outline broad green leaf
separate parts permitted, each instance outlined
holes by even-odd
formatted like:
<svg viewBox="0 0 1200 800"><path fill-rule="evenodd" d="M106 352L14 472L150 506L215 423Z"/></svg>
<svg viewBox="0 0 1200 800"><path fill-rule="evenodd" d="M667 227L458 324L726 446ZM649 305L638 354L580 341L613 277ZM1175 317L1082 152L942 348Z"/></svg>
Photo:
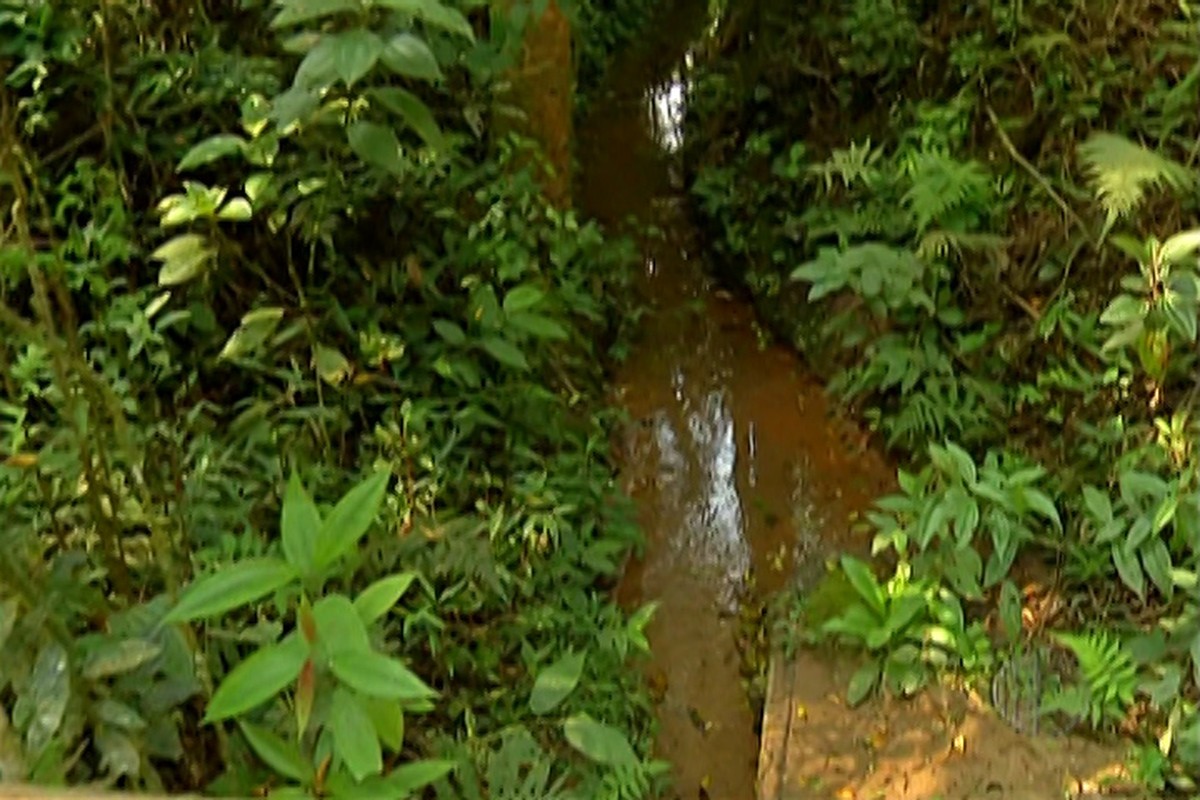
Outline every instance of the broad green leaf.
<svg viewBox="0 0 1200 800"><path fill-rule="evenodd" d="M175 236L157 248L151 255L152 259L162 262L157 282L161 286L172 286L181 284L191 280L203 273L216 254L216 250L208 245L207 240L199 234L189 233Z"/></svg>
<svg viewBox="0 0 1200 800"><path fill-rule="evenodd" d="M466 335L461 327L457 323L442 319L436 319L432 321L432 326L437 334L450 345L460 346L466 343L467 339Z"/></svg>
<svg viewBox="0 0 1200 800"><path fill-rule="evenodd" d="M281 10L271 22L271 27L276 28L308 22L344 12L359 12L362 8L360 0L276 0L277 4L281 6Z"/></svg>
<svg viewBox="0 0 1200 800"><path fill-rule="evenodd" d="M392 609L416 578L415 573L407 572L385 577L374 582L360 593L355 599L353 605L362 620L367 623L374 622Z"/></svg>
<svg viewBox="0 0 1200 800"><path fill-rule="evenodd" d="M182 158L177 166L176 171L181 172L191 170L227 156L243 152L247 143L241 136L230 134L218 134L201 141L192 147Z"/></svg>
<svg viewBox="0 0 1200 800"><path fill-rule="evenodd" d="M347 139L352 150L364 163L395 175L401 174L404 170L404 161L401 154L400 143L394 131L388 126L373 122L359 121L347 127Z"/></svg>
<svg viewBox="0 0 1200 800"><path fill-rule="evenodd" d="M204 618L211 618L253 602L278 590L296 578L296 572L291 565L273 558L258 558L243 560L221 570L198 578L182 591L178 604L164 617L164 622L183 622Z"/></svg>
<svg viewBox="0 0 1200 800"><path fill-rule="evenodd" d="M363 77L374 67L384 47L382 40L374 32L360 28L356 28L327 36L331 43L334 73L350 88Z"/></svg>
<svg viewBox="0 0 1200 800"><path fill-rule="evenodd" d="M239 719L238 724L251 748L262 761L276 773L298 783L307 785L312 777L312 767L294 743L286 741L270 730Z"/></svg>
<svg viewBox="0 0 1200 800"><path fill-rule="evenodd" d="M349 377L352 370L350 362L338 349L319 344L314 348L313 363L319 377L331 386L340 386Z"/></svg>
<svg viewBox="0 0 1200 800"><path fill-rule="evenodd" d="M1114 564L1123 583L1136 594L1139 598L1144 600L1146 588L1145 577L1136 553L1130 553L1119 543L1114 543L1111 549L1112 559Z"/></svg>
<svg viewBox="0 0 1200 800"><path fill-rule="evenodd" d="M405 726L404 711L400 701L373 699L365 706L380 740L388 749L394 752L399 752L403 744Z"/></svg>
<svg viewBox="0 0 1200 800"><path fill-rule="evenodd" d="M1127 294L1121 294L1112 300L1101 316L1100 321L1105 324L1120 327L1144 319L1148 311L1148 307L1145 301L1136 298Z"/></svg>
<svg viewBox="0 0 1200 800"><path fill-rule="evenodd" d="M50 641L41 646L21 699L30 705L30 715L25 732L26 752L30 755L40 755L61 727L71 695L69 662L66 650L56 641Z"/></svg>
<svg viewBox="0 0 1200 800"><path fill-rule="evenodd" d="M527 370L529 365L524 355L519 348L507 340L496 336L488 336L481 339L481 345L486 352L502 364L520 370Z"/></svg>
<svg viewBox="0 0 1200 800"><path fill-rule="evenodd" d="M94 744L101 757L100 762L101 769L111 778L117 778L121 776L137 776L141 769L142 757L137 745L124 733L111 727L101 725L97 727L94 733Z"/></svg>
<svg viewBox="0 0 1200 800"><path fill-rule="evenodd" d="M287 561L301 577L308 577L312 571L316 540L321 526L321 519L315 504L303 486L298 475L294 471L290 476L285 492L281 516L282 546Z"/></svg>
<svg viewBox="0 0 1200 800"><path fill-rule="evenodd" d="M239 326L228 339L217 358L222 360L246 356L258 350L274 332L284 315L284 309L276 307L269 307L256 309L244 315Z"/></svg>
<svg viewBox="0 0 1200 800"><path fill-rule="evenodd" d="M876 686L881 676L881 666L878 660L872 659L858 669L850 679L847 694L847 702L853 707L862 703L872 692Z"/></svg>
<svg viewBox="0 0 1200 800"><path fill-rule="evenodd" d="M349 599L343 595L333 594L322 598L313 605L312 612L317 632L317 642L322 651L332 658L337 654L352 652L369 652L371 647L368 633L361 617Z"/></svg>
<svg viewBox="0 0 1200 800"><path fill-rule="evenodd" d="M551 318L536 314L528 313L517 313L508 316L507 321L509 326L540 339L562 341L569 339L569 333L561 324Z"/></svg>
<svg viewBox="0 0 1200 800"><path fill-rule="evenodd" d="M441 130L428 106L417 95L397 87L378 87L370 90L370 95L376 99L389 111L403 119L432 150L443 152L448 148Z"/></svg>
<svg viewBox="0 0 1200 800"><path fill-rule="evenodd" d="M396 35L388 41L380 56L380 60L395 73L408 77L429 81L442 79L442 74L436 58L424 40L408 32Z"/></svg>
<svg viewBox="0 0 1200 800"><path fill-rule="evenodd" d="M402 765L393 770L379 782L381 793L375 796L400 797L407 797L415 794L419 790L443 778L457 766L457 762L446 760L420 760Z"/></svg>
<svg viewBox="0 0 1200 800"><path fill-rule="evenodd" d="M468 20L456 9L446 6L438 0L369 0L376 7L388 8L418 18L430 25L461 36L474 42L474 32Z"/></svg>
<svg viewBox="0 0 1200 800"><path fill-rule="evenodd" d="M1108 494L1090 485L1085 485L1082 490L1084 503L1093 520L1101 525L1105 525L1113 520L1113 508Z"/></svg>
<svg viewBox="0 0 1200 800"><path fill-rule="evenodd" d="M318 41L308 51L297 68L291 89L273 100L272 115L282 127L279 117L285 111L303 110L309 102L301 95L293 96L291 92L316 92L314 100L319 101L320 93L334 84L338 76L336 60L336 38L332 35L321 35ZM279 107L282 102L285 107L294 105L296 109L286 108L282 110Z"/></svg>
<svg viewBox="0 0 1200 800"><path fill-rule="evenodd" d="M339 686L334 692L329 713L329 724L334 738L335 750L354 778L360 781L369 776L378 775L383 767L380 743L370 716L356 697Z"/></svg>
<svg viewBox="0 0 1200 800"><path fill-rule="evenodd" d="M389 471L383 470L375 473L350 490L336 505L323 522L316 543L314 563L317 570L323 570L352 551L377 517L385 495L390 475Z"/></svg>
<svg viewBox="0 0 1200 800"><path fill-rule="evenodd" d="M1162 261L1169 264L1176 264L1194 255L1200 248L1200 229L1194 229L1173 235L1162 245L1159 255Z"/></svg>
<svg viewBox="0 0 1200 800"><path fill-rule="evenodd" d="M1021 487L1016 490L1023 504L1028 508L1054 524L1058 528L1062 528L1061 521L1056 506L1049 496L1037 489L1026 487Z"/></svg>
<svg viewBox="0 0 1200 800"><path fill-rule="evenodd" d="M83 676L91 681L129 672L151 661L163 651L159 644L143 639L127 639L107 642L91 654L83 669Z"/></svg>
<svg viewBox="0 0 1200 800"><path fill-rule="evenodd" d="M119 702L110 698L107 698L94 705L93 710L96 716L106 724L128 732L140 732L145 730L148 725L147 721L135 710L124 703Z"/></svg>
<svg viewBox="0 0 1200 800"><path fill-rule="evenodd" d="M545 294L542 290L534 286L526 284L514 288L506 293L502 306L505 313L510 314L526 311L540 304L544 298Z"/></svg>
<svg viewBox="0 0 1200 800"><path fill-rule="evenodd" d="M1145 329L1144 321L1139 319L1120 329L1106 340L1103 344L1101 350L1106 352L1121 348L1137 341Z"/></svg>
<svg viewBox="0 0 1200 800"><path fill-rule="evenodd" d="M227 202L218 212L217 217L222 220L229 221L246 221L251 219L253 215L253 210L248 200L241 197L235 197Z"/></svg>
<svg viewBox="0 0 1200 800"><path fill-rule="evenodd" d="M945 447L947 455L954 466L959 477L968 487L973 485L977 480L977 472L975 464L970 455L961 447L951 442L947 442Z"/></svg>
<svg viewBox="0 0 1200 800"><path fill-rule="evenodd" d="M634 767L638 762L637 756L626 737L621 731L607 724L597 721L585 713L579 713L565 720L562 725L565 738L578 751L593 761L612 767Z"/></svg>
<svg viewBox="0 0 1200 800"><path fill-rule="evenodd" d="M1155 536L1148 540L1140 549L1141 562L1145 572L1164 597L1170 600L1174 592L1174 582L1172 574L1172 562L1169 550L1161 538Z"/></svg>
<svg viewBox="0 0 1200 800"><path fill-rule="evenodd" d="M437 694L400 661L372 651L344 651L334 654L330 665L334 675L347 686L365 695L387 699L414 700L433 697Z"/></svg>
<svg viewBox="0 0 1200 800"><path fill-rule="evenodd" d="M881 620L885 618L887 613L883 592L876 579L867 565L851 556L845 554L841 559L841 565L844 573L855 590L868 606Z"/></svg>
<svg viewBox="0 0 1200 800"><path fill-rule="evenodd" d="M293 632L279 642L262 647L234 668L215 691L206 711L205 722L213 723L239 715L271 699L298 677L309 654L309 647L298 632Z"/></svg>
<svg viewBox="0 0 1200 800"><path fill-rule="evenodd" d="M570 695L579 683L585 664L585 653L568 652L552 664L539 672L535 681L529 701L530 707L534 714L543 715L552 711Z"/></svg>

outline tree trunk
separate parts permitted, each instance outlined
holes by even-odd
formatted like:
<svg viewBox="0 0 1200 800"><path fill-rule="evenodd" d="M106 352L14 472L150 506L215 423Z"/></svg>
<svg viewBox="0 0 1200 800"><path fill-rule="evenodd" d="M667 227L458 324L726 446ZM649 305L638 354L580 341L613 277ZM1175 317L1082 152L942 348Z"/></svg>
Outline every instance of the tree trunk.
<svg viewBox="0 0 1200 800"><path fill-rule="evenodd" d="M535 141L541 149L546 162L538 167L538 176L546 196L558 207L565 208L571 204L571 149L573 133L573 62L570 24L557 0L547 0L544 12L531 18L526 24L515 66L508 74L509 90L500 100L514 110L520 118L501 123L500 133L512 131ZM510 10L515 3L530 0L500 0L497 5L503 10Z"/></svg>

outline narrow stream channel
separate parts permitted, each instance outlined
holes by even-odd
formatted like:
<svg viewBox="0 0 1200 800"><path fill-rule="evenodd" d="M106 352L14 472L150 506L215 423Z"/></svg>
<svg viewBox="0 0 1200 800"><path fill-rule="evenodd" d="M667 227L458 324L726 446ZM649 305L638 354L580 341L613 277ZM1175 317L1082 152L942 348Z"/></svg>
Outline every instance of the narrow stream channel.
<svg viewBox="0 0 1200 800"><path fill-rule="evenodd" d="M712 285L679 185L677 155L682 141L691 45L707 26L705 0L675 0L649 28L648 40L618 59L579 131L582 171L579 200L584 212L613 227L634 216L664 232L643 242L642 288L649 306L637 345L617 376L616 396L634 420L623 470L649 541L644 561L632 563L619 590L623 601L633 604L654 600L661 604L648 633L654 652L652 680L663 689L658 754L673 764L676 797L752 800L759 747L755 715L743 686L737 645L738 604L752 585L760 594L779 589L790 579L819 571L828 553L845 548L848 510L864 507L888 479L889 472L877 457L862 454L851 429L832 416L820 385L807 376L793 351L769 343L755 323L753 311Z"/></svg>

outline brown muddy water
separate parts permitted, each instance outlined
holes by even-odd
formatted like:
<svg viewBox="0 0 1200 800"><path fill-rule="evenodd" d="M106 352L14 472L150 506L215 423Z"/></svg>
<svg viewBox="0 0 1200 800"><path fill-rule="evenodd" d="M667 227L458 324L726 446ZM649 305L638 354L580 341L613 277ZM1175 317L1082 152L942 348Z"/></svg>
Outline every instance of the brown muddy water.
<svg viewBox="0 0 1200 800"><path fill-rule="evenodd" d="M615 377L615 399L630 415L622 466L624 483L636 502L648 542L643 560L631 562L617 592L628 608L655 600L660 606L647 632L654 652L649 679L660 698L657 755L673 764L672 799L755 800L758 777L763 800L786 797L846 800L1041 800L1047 797L1099 797L1080 776L1120 773L1121 749L1071 737L1060 739L1019 735L974 693L951 686L935 687L912 701L878 697L853 710L842 699L857 658L804 652L772 673L778 688L768 699L772 719L786 719L786 736L767 732L761 774L758 719L743 682L738 637L745 632L739 609L791 583L811 587L833 553L866 551L865 536L852 533L851 519L892 488L892 469L856 427L834 413L822 389L791 350L769 343L750 308L712 284L680 184L678 159L692 57L689 49L707 29L706 0L674 0L650 29L649 39L619 59L577 133L582 166L577 198L584 212L615 229L631 217L662 232L642 239L641 287L648 309L632 352Z"/></svg>
<svg viewBox="0 0 1200 800"><path fill-rule="evenodd" d="M750 308L711 284L678 182L677 154L681 141L690 43L703 35L706 5L699 0L679 0L652 29L651 39L619 60L578 132L582 168L578 199L583 211L613 227L632 215L662 232L644 240L641 284L649 309L632 353L617 375L615 395L633 420L625 445L624 480L637 504L648 542L644 559L630 564L618 593L629 606L655 600L661 605L648 631L654 655L650 681L662 691L658 755L674 764L675 796L752 800L758 754L757 720L741 678L737 607L748 591L770 592L797 576L820 573L827 553L847 548L848 513L866 506L888 483L891 473L878 455L864 450L860 434L832 415L821 386L806 375L794 352L768 343Z"/></svg>

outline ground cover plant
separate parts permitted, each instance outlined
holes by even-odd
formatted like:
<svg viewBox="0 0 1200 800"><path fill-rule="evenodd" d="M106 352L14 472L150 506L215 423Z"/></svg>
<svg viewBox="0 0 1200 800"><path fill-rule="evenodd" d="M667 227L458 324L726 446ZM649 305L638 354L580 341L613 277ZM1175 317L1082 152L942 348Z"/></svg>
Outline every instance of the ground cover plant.
<svg viewBox="0 0 1200 800"><path fill-rule="evenodd" d="M277 797L644 797L664 770L648 757L652 705L631 663L644 654L647 613L627 615L607 598L615 574L640 537L614 478L608 441L613 415L599 400L609 348L624 336L629 247L543 198L524 145L494 125L495 103L530 7L426 0L259 0L164 3L21 0L0 3L0 331L0 780ZM595 70L623 24L597 5L583 49Z"/></svg>

